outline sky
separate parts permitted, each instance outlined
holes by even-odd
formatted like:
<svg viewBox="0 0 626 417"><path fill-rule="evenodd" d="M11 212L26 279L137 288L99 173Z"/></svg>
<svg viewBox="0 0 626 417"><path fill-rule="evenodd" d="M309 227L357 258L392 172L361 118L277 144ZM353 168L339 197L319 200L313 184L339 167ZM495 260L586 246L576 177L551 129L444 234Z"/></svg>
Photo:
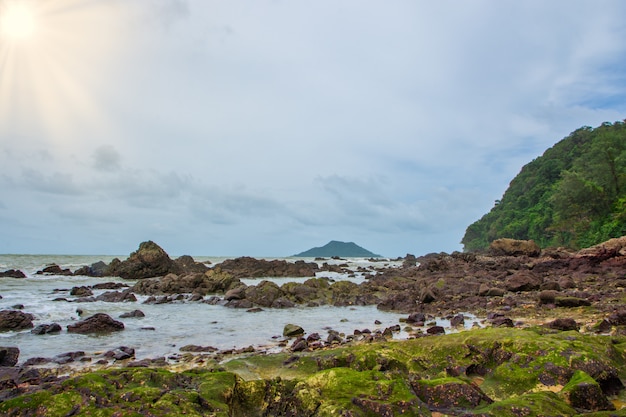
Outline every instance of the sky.
<svg viewBox="0 0 626 417"><path fill-rule="evenodd" d="M129 254L143 241L154 240L171 255L242 256L289 256L334 240L352 242L387 257L460 250L465 228L491 209L520 169L577 128L626 119L626 1L518 0L429 1L419 0L47 0L0 0L0 253L81 254ZM15 17L15 8L25 10L21 21Z"/></svg>

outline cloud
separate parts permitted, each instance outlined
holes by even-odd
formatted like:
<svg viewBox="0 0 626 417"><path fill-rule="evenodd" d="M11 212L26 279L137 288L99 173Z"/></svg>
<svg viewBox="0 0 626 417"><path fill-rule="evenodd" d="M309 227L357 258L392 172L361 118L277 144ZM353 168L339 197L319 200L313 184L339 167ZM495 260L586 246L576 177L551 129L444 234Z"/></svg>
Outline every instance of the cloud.
<svg viewBox="0 0 626 417"><path fill-rule="evenodd" d="M105 172L112 172L118 170L121 166L121 157L117 150L113 146L109 145L103 145L96 149L94 153L93 152L94 168L97 170Z"/></svg>

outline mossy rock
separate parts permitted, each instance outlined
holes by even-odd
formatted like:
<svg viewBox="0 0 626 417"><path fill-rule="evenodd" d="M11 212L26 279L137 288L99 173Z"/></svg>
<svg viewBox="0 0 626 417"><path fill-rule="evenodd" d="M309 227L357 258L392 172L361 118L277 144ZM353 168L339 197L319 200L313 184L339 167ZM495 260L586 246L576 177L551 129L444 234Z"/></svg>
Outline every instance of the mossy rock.
<svg viewBox="0 0 626 417"><path fill-rule="evenodd" d="M420 380L412 381L411 385L420 400L427 404L431 410L469 410L484 405L493 403L493 401L482 392L478 386L454 377L450 377L431 380Z"/></svg>
<svg viewBox="0 0 626 417"><path fill-rule="evenodd" d="M564 402L555 394L551 392L539 392L537 393L530 393L499 401L482 408L475 409L473 413L480 416L499 417L558 417L571 416L575 415L577 411Z"/></svg>
<svg viewBox="0 0 626 417"><path fill-rule="evenodd" d="M577 409L591 411L609 411L615 409L614 405L609 401L603 392L598 382L585 372L578 370L574 374L569 382L562 390L561 394L569 405Z"/></svg>

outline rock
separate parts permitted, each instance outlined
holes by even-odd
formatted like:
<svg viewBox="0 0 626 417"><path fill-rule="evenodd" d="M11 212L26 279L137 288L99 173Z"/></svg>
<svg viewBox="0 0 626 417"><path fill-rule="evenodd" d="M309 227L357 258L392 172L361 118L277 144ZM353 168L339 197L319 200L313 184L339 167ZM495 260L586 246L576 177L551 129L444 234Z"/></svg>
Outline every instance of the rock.
<svg viewBox="0 0 626 417"><path fill-rule="evenodd" d="M106 292L94 298L98 301L111 302L136 302L137 300L136 296L130 290L120 291L112 291Z"/></svg>
<svg viewBox="0 0 626 417"><path fill-rule="evenodd" d="M513 274L507 278L506 283L506 290L513 292L521 292L534 291L539 289L542 283L542 279L529 272L524 271L520 271Z"/></svg>
<svg viewBox="0 0 626 417"><path fill-rule="evenodd" d="M579 327L575 320L570 318L558 318L553 321L546 323L545 326L549 328L564 331L579 330Z"/></svg>
<svg viewBox="0 0 626 417"><path fill-rule="evenodd" d="M70 291L70 295L81 297L85 297L92 296L93 294L92 290L89 288L85 286L80 286L82 287L73 287Z"/></svg>
<svg viewBox="0 0 626 417"><path fill-rule="evenodd" d="M70 269L63 269L59 266L55 264L53 264L46 267L42 270L37 271L36 274L39 275L55 275L72 276L73 274Z"/></svg>
<svg viewBox="0 0 626 417"><path fill-rule="evenodd" d="M57 323L54 323L50 324L41 324L37 326L33 329L32 328L31 333L38 335L48 334L61 332L62 331L62 327Z"/></svg>
<svg viewBox="0 0 626 417"><path fill-rule="evenodd" d="M109 315L102 313L98 313L76 324L68 325L66 330L71 333L79 333L83 334L90 333L101 333L124 330L124 324L111 318Z"/></svg>
<svg viewBox="0 0 626 417"><path fill-rule="evenodd" d="M20 352L19 348L15 347L0 347L0 367L12 367L17 364Z"/></svg>
<svg viewBox="0 0 626 417"><path fill-rule="evenodd" d="M240 257L235 259L228 259L216 266L219 270L230 273L233 277L240 278L282 277L314 277L319 268L318 264L314 262L307 262L300 260L293 262L288 262L284 260L261 260L249 257Z"/></svg>
<svg viewBox="0 0 626 417"><path fill-rule="evenodd" d="M138 310L133 310L132 312L128 312L124 313L119 316L121 318L138 318L145 317L145 315L142 311L137 309Z"/></svg>
<svg viewBox="0 0 626 417"><path fill-rule="evenodd" d="M136 293L149 295L168 294L176 294L191 293L203 295L218 293L222 293L239 286L245 286L240 280L227 273L216 269L212 269L203 274L201 273L196 273L180 276L173 274L169 274L159 279L148 279L139 281L130 289Z"/></svg>
<svg viewBox="0 0 626 417"><path fill-rule="evenodd" d="M564 297L555 297L555 303L556 307L574 308L584 306L590 306L591 302L587 300L577 297L568 296Z"/></svg>
<svg viewBox="0 0 626 417"><path fill-rule="evenodd" d="M489 288L487 292L486 291L485 296L490 297L502 297L507 292L503 289L494 287L493 288Z"/></svg>
<svg viewBox="0 0 626 417"><path fill-rule="evenodd" d="M30 314L15 310L2 310L0 313L0 332L9 331L16 331L33 328L33 324L34 316Z"/></svg>
<svg viewBox="0 0 626 417"><path fill-rule="evenodd" d="M204 264L206 263L196 262L190 255L183 255L174 261L179 267L182 273L188 274L189 273L205 273L209 268Z"/></svg>
<svg viewBox="0 0 626 417"><path fill-rule="evenodd" d="M432 326L427 329L426 332L431 335L438 335L445 334L445 329L441 326Z"/></svg>
<svg viewBox="0 0 626 417"><path fill-rule="evenodd" d="M585 372L580 370L575 372L570 381L562 390L562 394L570 405L576 409L588 411L608 411L615 410L614 406L608 399L597 382Z"/></svg>
<svg viewBox="0 0 626 417"><path fill-rule="evenodd" d="M116 361L120 360L124 360L134 358L135 354L135 349L126 346L122 346L118 348L107 352L103 355L106 357L115 359Z"/></svg>
<svg viewBox="0 0 626 417"><path fill-rule="evenodd" d="M22 278L26 278L26 276L22 271L18 270L11 269L3 272L0 272L0 277L15 278L19 279Z"/></svg>
<svg viewBox="0 0 626 417"><path fill-rule="evenodd" d="M118 276L127 279L141 279L164 276L170 273L177 273L181 272L180 266L170 259L169 255L158 245L151 241L141 243L137 251L133 252L127 260L117 263L111 262L106 272L107 275Z"/></svg>
<svg viewBox="0 0 626 417"><path fill-rule="evenodd" d="M417 264L417 260L414 254L408 254L404 257L402 265L405 268L415 267Z"/></svg>
<svg viewBox="0 0 626 417"><path fill-rule="evenodd" d="M407 323L412 324L417 324L424 325L422 324L426 322L426 317L424 313L417 312L409 315L406 321Z"/></svg>
<svg viewBox="0 0 626 417"><path fill-rule="evenodd" d="M106 289L110 290L114 289L127 288L130 286L128 285L123 283L117 282L103 282L105 283L100 283L96 284L91 287L93 289L99 290Z"/></svg>
<svg viewBox="0 0 626 417"><path fill-rule="evenodd" d="M300 352L306 350L308 347L307 340L302 337L299 337L293 342L291 348L289 349L293 352Z"/></svg>
<svg viewBox="0 0 626 417"><path fill-rule="evenodd" d="M451 327L464 326L465 322L463 314L458 314L450 319L450 325Z"/></svg>
<svg viewBox="0 0 626 417"><path fill-rule="evenodd" d="M532 240L519 240L503 238L492 241L489 248L491 253L497 256L503 255L506 256L518 256L525 255L531 257L538 257L541 253L541 248Z"/></svg>
<svg viewBox="0 0 626 417"><path fill-rule="evenodd" d="M610 316L606 319L608 320L610 324L618 326L619 325L626 325L626 311L622 310L621 310L608 315Z"/></svg>
<svg viewBox="0 0 626 417"><path fill-rule="evenodd" d="M436 410L459 409L468 409L484 405L494 403L491 399L481 391L479 387L473 384L469 384L459 379L453 378L444 378L446 379L424 380L419 380L411 382L411 386L418 397L431 408Z"/></svg>
<svg viewBox="0 0 626 417"><path fill-rule="evenodd" d="M210 346L187 345L181 347L179 350L183 352L214 352L218 351L218 349L214 347Z"/></svg>
<svg viewBox="0 0 626 417"><path fill-rule="evenodd" d="M558 293L556 291L550 290L544 290L540 292L538 296L540 305L553 304L555 304L556 297Z"/></svg>
<svg viewBox="0 0 626 417"><path fill-rule="evenodd" d="M244 285L243 285L231 289L226 292L224 296L225 301L236 300L240 300L246 298L246 289L249 288Z"/></svg>
<svg viewBox="0 0 626 417"><path fill-rule="evenodd" d="M271 307L276 300L285 296L285 294L278 285L270 281L264 280L255 286L250 286L245 289L245 297L254 303L263 307Z"/></svg>
<svg viewBox="0 0 626 417"><path fill-rule="evenodd" d="M288 324L284 326L283 332L283 336L288 337L293 337L297 336L305 334L304 333L304 329L301 327L297 325L293 324Z"/></svg>

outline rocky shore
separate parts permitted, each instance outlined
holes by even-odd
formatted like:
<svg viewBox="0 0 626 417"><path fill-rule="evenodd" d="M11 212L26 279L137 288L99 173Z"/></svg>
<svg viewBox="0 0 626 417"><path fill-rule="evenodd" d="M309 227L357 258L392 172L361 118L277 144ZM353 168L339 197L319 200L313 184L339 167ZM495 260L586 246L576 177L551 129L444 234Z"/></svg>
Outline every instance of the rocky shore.
<svg viewBox="0 0 626 417"><path fill-rule="evenodd" d="M135 294L145 296L148 303L208 303L247 310L327 305L340 306L376 305L378 309L406 313L406 320L379 332L356 328L353 335L308 333L296 324L283 334L284 353L268 355L251 348L220 352L209 346L186 346L175 366L163 358L136 362L131 348L121 347L102 356L100 364L115 367L70 377L67 370L33 363L16 367L19 352L10 347L0 348L0 412L4 415L204 415L366 416L418 415L545 416L578 415L601 416L626 415L622 407L626 369L626 236L577 252L561 249L541 250L532 243L502 239L493 243L489 253L445 253L403 258L402 266L391 268L379 262L366 269L350 270L348 265L313 262L266 261L245 257L214 265L195 262L190 256L172 260L155 242L145 242L126 260L90 265L73 272L52 265L40 273L122 277L131 280L128 287L111 288L101 300L136 302ZM123 324L101 314L83 319L67 331L101 332L124 331ZM0 311L0 332L34 327L27 312L16 310ZM455 333L429 322L435 317L449 318L452 328L462 324L469 312L483 318L481 329ZM273 276L310 277L303 282L279 284L263 279L256 285L246 285L241 279ZM320 270L363 275L363 283L335 280L318 276ZM63 302L90 302L91 288L76 287ZM410 334L411 340L392 340L401 329ZM20 279L19 271L7 271L3 279ZM64 331L52 325L37 331Z"/></svg>

